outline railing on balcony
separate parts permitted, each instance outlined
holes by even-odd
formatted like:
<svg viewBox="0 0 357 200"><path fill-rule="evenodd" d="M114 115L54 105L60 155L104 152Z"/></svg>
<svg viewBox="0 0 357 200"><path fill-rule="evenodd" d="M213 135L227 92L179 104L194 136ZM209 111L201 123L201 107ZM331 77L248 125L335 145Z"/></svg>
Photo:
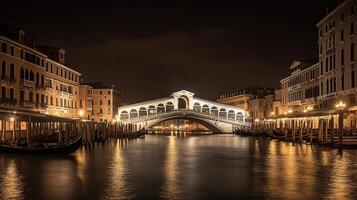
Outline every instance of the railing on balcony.
<svg viewBox="0 0 357 200"><path fill-rule="evenodd" d="M17 99L5 98L0 98L0 104L7 105L16 105L17 103Z"/></svg>
<svg viewBox="0 0 357 200"><path fill-rule="evenodd" d="M21 81L21 86L26 87L31 87L31 88L35 87L35 85L34 81L23 79Z"/></svg>
<svg viewBox="0 0 357 200"><path fill-rule="evenodd" d="M46 88L45 85L41 84L36 84L36 89L43 90Z"/></svg>
<svg viewBox="0 0 357 200"><path fill-rule="evenodd" d="M10 79L9 78L8 76L1 76L1 83L6 82Z"/></svg>
<svg viewBox="0 0 357 200"><path fill-rule="evenodd" d="M45 103L37 103L36 106L37 108L42 109L47 109L48 105Z"/></svg>
<svg viewBox="0 0 357 200"><path fill-rule="evenodd" d="M21 105L24 107L29 108L31 108L35 107L35 103L33 101L29 101L25 100L26 101L21 101L20 104Z"/></svg>

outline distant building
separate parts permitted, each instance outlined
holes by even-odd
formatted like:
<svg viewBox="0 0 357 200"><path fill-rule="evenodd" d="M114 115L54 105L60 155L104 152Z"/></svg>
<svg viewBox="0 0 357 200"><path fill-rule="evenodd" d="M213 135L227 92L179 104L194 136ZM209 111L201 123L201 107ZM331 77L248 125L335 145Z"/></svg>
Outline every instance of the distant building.
<svg viewBox="0 0 357 200"><path fill-rule="evenodd" d="M306 62L295 61L290 67L291 74L285 78L280 81L281 85L281 104L283 113L301 112L309 107L315 107L317 98L319 95L319 64L312 61L304 61Z"/></svg>
<svg viewBox="0 0 357 200"><path fill-rule="evenodd" d="M221 94L220 98L216 101L224 104L236 106L241 108L245 110L249 110L249 101L253 99L259 98L263 98L267 95L269 95L273 94L275 89L273 88L246 88L248 89L239 90L238 92L222 95Z"/></svg>
<svg viewBox="0 0 357 200"><path fill-rule="evenodd" d="M79 97L80 95L79 104L79 112L80 112L82 116L79 116L83 119L88 120L92 120L93 110L93 87L89 85L83 84L81 84L80 86Z"/></svg>
<svg viewBox="0 0 357 200"><path fill-rule="evenodd" d="M91 87L93 92L91 96L92 96L92 114L91 119L94 121L106 122L110 122L114 120L116 120L118 107L119 107L119 95L118 91L114 89L114 86L112 87L107 86L100 82L96 82L92 83L86 83L81 85L86 85Z"/></svg>

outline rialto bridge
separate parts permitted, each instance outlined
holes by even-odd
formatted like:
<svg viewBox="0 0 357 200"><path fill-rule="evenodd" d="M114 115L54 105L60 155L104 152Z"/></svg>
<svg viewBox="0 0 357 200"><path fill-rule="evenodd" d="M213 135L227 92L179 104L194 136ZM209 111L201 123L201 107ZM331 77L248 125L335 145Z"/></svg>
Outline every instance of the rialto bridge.
<svg viewBox="0 0 357 200"><path fill-rule="evenodd" d="M125 124L130 123L135 124L146 130L155 125L161 122L172 119L186 119L198 122L215 132L222 133L231 133L235 127L247 125L245 118L245 110L237 107L218 103L213 101L206 100L195 97L194 93L184 90L173 93L170 97L169 97L138 103L121 107L118 108L118 119L120 122Z"/></svg>

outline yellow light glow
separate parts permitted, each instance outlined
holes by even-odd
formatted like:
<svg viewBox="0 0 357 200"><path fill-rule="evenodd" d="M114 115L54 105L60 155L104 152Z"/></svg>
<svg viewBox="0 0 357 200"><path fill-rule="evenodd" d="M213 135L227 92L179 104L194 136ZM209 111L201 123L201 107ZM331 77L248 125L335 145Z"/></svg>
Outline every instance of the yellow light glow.
<svg viewBox="0 0 357 200"><path fill-rule="evenodd" d="M337 105L336 103L336 108L340 109L344 109L346 106L346 104L344 102L340 101Z"/></svg>
<svg viewBox="0 0 357 200"><path fill-rule="evenodd" d="M271 116L274 116L275 114L275 112L271 112Z"/></svg>
<svg viewBox="0 0 357 200"><path fill-rule="evenodd" d="M257 117L257 119L255 119L255 122L259 122L260 121Z"/></svg>
<svg viewBox="0 0 357 200"><path fill-rule="evenodd" d="M10 121L13 122L15 121L15 118L14 117L10 117Z"/></svg>
<svg viewBox="0 0 357 200"><path fill-rule="evenodd" d="M293 112L290 108L288 111L289 114Z"/></svg>
<svg viewBox="0 0 357 200"><path fill-rule="evenodd" d="M84 111L83 110L79 110L79 116L82 117L83 117L84 113Z"/></svg>

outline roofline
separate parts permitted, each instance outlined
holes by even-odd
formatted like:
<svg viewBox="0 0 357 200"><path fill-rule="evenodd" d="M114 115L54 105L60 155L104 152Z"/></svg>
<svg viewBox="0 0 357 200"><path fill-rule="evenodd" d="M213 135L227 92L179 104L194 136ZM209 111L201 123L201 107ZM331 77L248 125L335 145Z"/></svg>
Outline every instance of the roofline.
<svg viewBox="0 0 357 200"><path fill-rule="evenodd" d="M303 73L304 71L308 71L308 69L315 67L319 65L319 63L314 63L316 64L311 65L308 67L300 71L299 73ZM283 80L284 81L288 79L292 76L294 75L290 74L289 76L285 78L280 80L280 84Z"/></svg>
<svg viewBox="0 0 357 200"><path fill-rule="evenodd" d="M66 68L66 69L76 73L79 75L83 75L81 73L73 69L49 58L48 55L45 54L40 52L37 50L35 50L35 49L20 43L14 40L8 38L2 35L0 35L0 39L7 40L5 41L14 43L19 46L27 50L32 51L39 55L43 56L45 59L45 60L53 62L56 64L61 66L62 67Z"/></svg>
<svg viewBox="0 0 357 200"><path fill-rule="evenodd" d="M337 10L338 10L344 6L349 2L351 1L349 0L345 0L344 2L339 5L332 11L320 20L316 25L316 27L318 27L323 23L329 18L337 12Z"/></svg>
<svg viewBox="0 0 357 200"><path fill-rule="evenodd" d="M7 40L9 42L15 43L17 45L25 49L33 51L39 55L44 56L42 57L48 58L48 56L47 55L40 52L26 45L20 43L16 41L6 37L2 35L0 35L0 39Z"/></svg>
<svg viewBox="0 0 357 200"><path fill-rule="evenodd" d="M173 99L173 97L169 96L171 97L166 97L157 99L149 100L141 102L128 105L120 107L118 107L118 110L126 109L132 107L143 105L144 105L157 102L160 101Z"/></svg>

